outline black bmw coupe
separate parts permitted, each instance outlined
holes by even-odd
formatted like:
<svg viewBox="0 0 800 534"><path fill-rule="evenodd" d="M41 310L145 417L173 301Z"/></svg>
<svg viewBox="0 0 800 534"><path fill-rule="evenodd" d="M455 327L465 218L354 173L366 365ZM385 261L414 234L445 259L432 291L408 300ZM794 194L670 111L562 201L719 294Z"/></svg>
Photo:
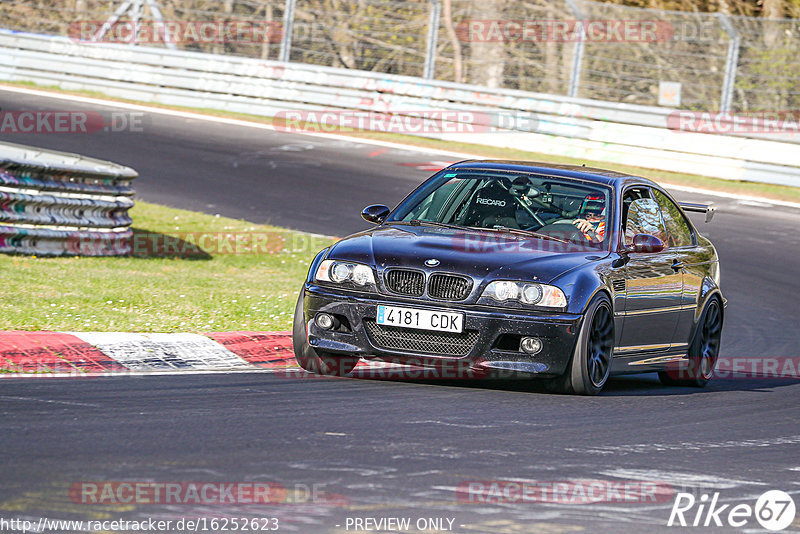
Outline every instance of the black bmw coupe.
<svg viewBox="0 0 800 534"><path fill-rule="evenodd" d="M313 261L298 300L294 319L293 340L296 359L303 369L322 374L345 375L363 358L434 368L451 364L492 377L511 373L543 378L558 391L597 395L612 374L658 372L663 384L703 386L711 379L719 351L725 304L720 288L718 257L713 244L699 233L684 211L704 211L708 222L713 214L712 206L676 203L666 191L646 178L586 167L503 161L465 161L447 167L423 183L392 210L382 204L365 207L361 217L377 226L346 238L321 251Z"/></svg>

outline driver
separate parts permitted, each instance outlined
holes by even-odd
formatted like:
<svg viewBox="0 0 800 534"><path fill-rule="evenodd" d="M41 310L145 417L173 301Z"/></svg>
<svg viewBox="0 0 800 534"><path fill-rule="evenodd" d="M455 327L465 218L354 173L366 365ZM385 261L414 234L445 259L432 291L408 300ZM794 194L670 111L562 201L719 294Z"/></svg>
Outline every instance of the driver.
<svg viewBox="0 0 800 534"><path fill-rule="evenodd" d="M598 243L603 241L605 237L606 226L605 221L605 201L603 197L589 196L584 201L580 211L581 217L574 220L573 223L584 235L586 239L592 242Z"/></svg>

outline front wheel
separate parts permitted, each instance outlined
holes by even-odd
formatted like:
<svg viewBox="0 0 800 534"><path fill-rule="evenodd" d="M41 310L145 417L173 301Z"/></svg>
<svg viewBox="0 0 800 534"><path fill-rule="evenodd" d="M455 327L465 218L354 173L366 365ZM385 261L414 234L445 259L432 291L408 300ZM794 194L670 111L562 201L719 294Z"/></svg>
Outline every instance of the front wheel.
<svg viewBox="0 0 800 534"><path fill-rule="evenodd" d="M341 356L326 352L318 351L309 345L307 341L305 317L303 311L304 291L301 291L296 305L293 326L293 346L295 357L300 367L307 371L322 375L337 376L344 376L351 372L360 359L356 356Z"/></svg>
<svg viewBox="0 0 800 534"><path fill-rule="evenodd" d="M717 298L712 298L707 305L700 320L693 340L688 352L688 367L659 372L659 378L662 384L696 387L703 387L711 380L719 353L722 326L723 322L721 307Z"/></svg>
<svg viewBox="0 0 800 534"><path fill-rule="evenodd" d="M587 308L570 364L564 375L556 379L556 388L559 392L586 395L596 395L601 391L608 379L610 372L614 341L614 327L611 303L608 297L601 293L596 296Z"/></svg>

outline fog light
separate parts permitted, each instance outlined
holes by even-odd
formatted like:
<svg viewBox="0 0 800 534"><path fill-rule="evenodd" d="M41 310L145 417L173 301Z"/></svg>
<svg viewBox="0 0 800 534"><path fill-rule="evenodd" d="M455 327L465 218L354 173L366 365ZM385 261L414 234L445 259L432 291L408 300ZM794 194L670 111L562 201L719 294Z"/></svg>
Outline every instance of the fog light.
<svg viewBox="0 0 800 534"><path fill-rule="evenodd" d="M531 337L522 337L520 344L520 349L524 352L532 355L538 353L542 350L543 346L542 342L539 338Z"/></svg>
<svg viewBox="0 0 800 534"><path fill-rule="evenodd" d="M327 330L333 328L335 322L333 316L327 313L318 313L315 320L317 325L321 328Z"/></svg>

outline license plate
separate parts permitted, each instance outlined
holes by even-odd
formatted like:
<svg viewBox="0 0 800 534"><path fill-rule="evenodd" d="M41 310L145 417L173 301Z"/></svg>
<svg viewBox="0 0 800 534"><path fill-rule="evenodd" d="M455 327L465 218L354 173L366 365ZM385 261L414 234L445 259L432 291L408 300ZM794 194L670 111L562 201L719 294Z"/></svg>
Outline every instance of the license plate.
<svg viewBox="0 0 800 534"><path fill-rule="evenodd" d="M437 331L454 332L459 333L463 331L464 313L458 313L379 305L377 308L377 324L384 325Z"/></svg>

